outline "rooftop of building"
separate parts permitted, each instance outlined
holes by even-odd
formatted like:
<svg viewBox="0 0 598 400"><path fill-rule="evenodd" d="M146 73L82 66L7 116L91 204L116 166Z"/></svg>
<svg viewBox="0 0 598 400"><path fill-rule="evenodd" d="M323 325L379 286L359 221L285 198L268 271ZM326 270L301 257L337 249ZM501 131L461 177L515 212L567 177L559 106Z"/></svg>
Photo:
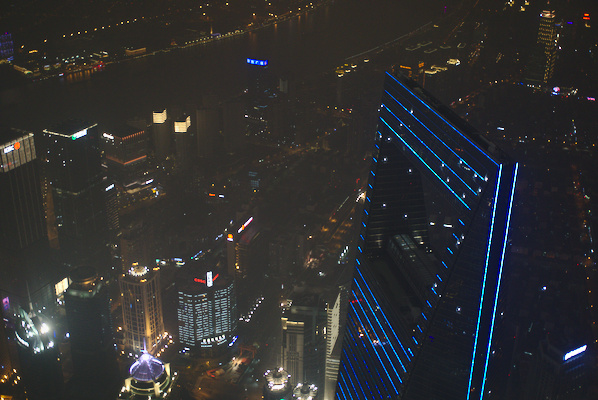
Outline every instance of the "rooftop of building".
<svg viewBox="0 0 598 400"><path fill-rule="evenodd" d="M16 140L33 134L33 133L26 131L18 129L12 128L0 128L0 146L3 146L5 144L9 144Z"/></svg>
<svg viewBox="0 0 598 400"><path fill-rule="evenodd" d="M156 381L160 378L165 371L165 366L162 361L146 352L144 352L134 364L129 369L130 376L137 381L149 382Z"/></svg>
<svg viewBox="0 0 598 400"><path fill-rule="evenodd" d="M71 136L90 128L97 126L97 123L91 123L86 121L75 119L70 119L54 125L49 128L44 130L44 132L54 134L65 136Z"/></svg>

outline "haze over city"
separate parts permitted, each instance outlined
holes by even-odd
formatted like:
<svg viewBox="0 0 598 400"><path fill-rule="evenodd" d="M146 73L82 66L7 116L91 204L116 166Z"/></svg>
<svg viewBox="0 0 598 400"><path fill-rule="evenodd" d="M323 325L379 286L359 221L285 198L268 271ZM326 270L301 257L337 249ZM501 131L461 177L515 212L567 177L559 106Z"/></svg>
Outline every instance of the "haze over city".
<svg viewBox="0 0 598 400"><path fill-rule="evenodd" d="M598 397L594 243L598 110L596 3L592 1L389 0L253 1L47 2L3 1L0 22L0 393L1 399L277 399L593 399Z"/></svg>

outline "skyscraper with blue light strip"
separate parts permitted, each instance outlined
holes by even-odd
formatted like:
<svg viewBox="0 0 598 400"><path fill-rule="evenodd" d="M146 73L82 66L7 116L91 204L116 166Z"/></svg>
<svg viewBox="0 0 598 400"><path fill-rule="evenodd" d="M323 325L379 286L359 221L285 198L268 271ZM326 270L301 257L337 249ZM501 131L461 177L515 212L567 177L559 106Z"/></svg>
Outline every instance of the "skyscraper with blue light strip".
<svg viewBox="0 0 598 400"><path fill-rule="evenodd" d="M358 245L356 263L335 398L344 400L371 399L481 399L489 390L494 331L498 324L497 310L500 306L509 228L519 166L461 119L407 78L388 74L385 83Z"/></svg>

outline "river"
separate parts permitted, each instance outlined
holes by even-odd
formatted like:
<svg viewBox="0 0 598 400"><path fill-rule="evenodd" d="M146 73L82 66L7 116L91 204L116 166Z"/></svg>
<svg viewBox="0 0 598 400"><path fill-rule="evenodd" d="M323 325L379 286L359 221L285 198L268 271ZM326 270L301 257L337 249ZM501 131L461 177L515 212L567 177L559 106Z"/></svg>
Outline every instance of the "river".
<svg viewBox="0 0 598 400"><path fill-rule="evenodd" d="M439 16L444 6L437 0L337 0L294 18L255 31L205 44L159 53L155 55L108 65L103 72L96 73L82 81L72 82L64 78L55 78L0 92L0 111L3 125L36 131L68 118L80 118L101 123L123 121L135 117L151 118L151 111L174 105L200 104L203 94L213 94L220 98L225 98L241 91L246 81L246 57L269 59L269 67L274 75L288 77L291 82L305 80L333 69L347 58L392 40L414 30Z"/></svg>

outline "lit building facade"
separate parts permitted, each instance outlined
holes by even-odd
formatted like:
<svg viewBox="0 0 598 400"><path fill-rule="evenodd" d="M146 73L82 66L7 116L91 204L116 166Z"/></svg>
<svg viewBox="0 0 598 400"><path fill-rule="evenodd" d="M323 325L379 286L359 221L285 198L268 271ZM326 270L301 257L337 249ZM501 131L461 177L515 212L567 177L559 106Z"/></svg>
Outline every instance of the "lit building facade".
<svg viewBox="0 0 598 400"><path fill-rule="evenodd" d="M347 314L348 300L348 292L346 286L340 286L338 294L333 302L330 302L327 306L326 343L325 374L323 396L324 400L333 400L337 381L340 362L342 346L342 333L341 328L344 318Z"/></svg>
<svg viewBox="0 0 598 400"><path fill-rule="evenodd" d="M155 160L160 163L165 161L170 155L172 151L172 131L173 129L172 122L168 117L167 109L160 111L153 111L152 139L154 151Z"/></svg>
<svg viewBox="0 0 598 400"><path fill-rule="evenodd" d="M33 133L14 130L3 130L3 135L6 141L0 144L0 206L0 244L12 250L21 249L45 237L46 233L41 188L41 180Z"/></svg>
<svg viewBox="0 0 598 400"><path fill-rule="evenodd" d="M165 363L147 353L143 353L129 369L129 376L125 381L118 398L129 400L154 400L176 398L173 393L174 385L177 379L177 372L171 370L169 363Z"/></svg>
<svg viewBox="0 0 598 400"><path fill-rule="evenodd" d="M374 150L358 244L354 277L348 301L348 312L336 393L337 399L482 399L494 384L499 384L489 372L492 366L493 332L498 319L509 230L518 166L465 122L407 78L387 74L380 109Z"/></svg>
<svg viewBox="0 0 598 400"><path fill-rule="evenodd" d="M558 46L558 40L557 27L555 21L555 11L543 10L540 15L540 18L537 42L544 54L543 73L542 80L545 84L553 76L557 50Z"/></svg>
<svg viewBox="0 0 598 400"><path fill-rule="evenodd" d="M197 351L205 353L213 353L228 346L236 332L238 321L238 316L234 280L223 274L212 270L207 270L200 268L201 273L196 270L190 271L187 265L187 270L177 278L178 300L177 317L179 325L179 340L185 351Z"/></svg>
<svg viewBox="0 0 598 400"><path fill-rule="evenodd" d="M119 281L123 314L123 330L125 351L140 353L145 350L151 354L155 354L159 351L160 343L166 338L165 334L159 275L160 271L158 267L152 269L135 263L122 276Z"/></svg>
<svg viewBox="0 0 598 400"><path fill-rule="evenodd" d="M178 169L184 170L190 167L195 154L195 148L196 142L191 130L191 116L187 115L185 115L174 121L174 133L175 155L176 165Z"/></svg>
<svg viewBox="0 0 598 400"><path fill-rule="evenodd" d="M281 317L282 333L281 363L283 368L290 373L291 377L289 380L292 385L303 382L304 378L304 361L305 323L302 321L293 321L286 317Z"/></svg>
<svg viewBox="0 0 598 400"><path fill-rule="evenodd" d="M115 185L119 192L120 208L125 209L134 202L153 197L155 182L149 171L148 154L148 139L146 131L124 125L114 129L102 132L101 141L106 171L108 177Z"/></svg>

